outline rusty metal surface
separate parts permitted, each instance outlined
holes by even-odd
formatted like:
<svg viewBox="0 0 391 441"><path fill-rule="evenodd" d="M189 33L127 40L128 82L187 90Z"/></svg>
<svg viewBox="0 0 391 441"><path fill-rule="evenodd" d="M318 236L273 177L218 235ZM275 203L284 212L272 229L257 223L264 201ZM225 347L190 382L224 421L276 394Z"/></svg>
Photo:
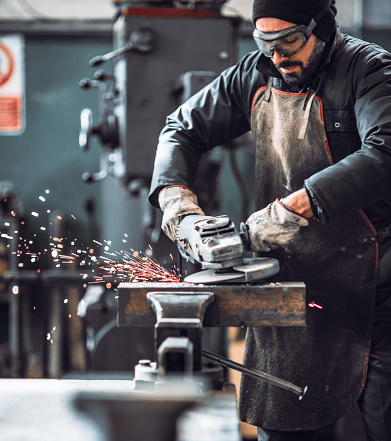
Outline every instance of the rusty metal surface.
<svg viewBox="0 0 391 441"><path fill-rule="evenodd" d="M214 293L214 300L205 313L203 327L251 326L305 326L305 314L306 306L305 285L301 282L290 282L288 283L252 285L210 285L206 286L183 283L121 283L118 287L118 326L155 326L156 316L147 302L147 294L155 292L186 295L192 293Z"/></svg>

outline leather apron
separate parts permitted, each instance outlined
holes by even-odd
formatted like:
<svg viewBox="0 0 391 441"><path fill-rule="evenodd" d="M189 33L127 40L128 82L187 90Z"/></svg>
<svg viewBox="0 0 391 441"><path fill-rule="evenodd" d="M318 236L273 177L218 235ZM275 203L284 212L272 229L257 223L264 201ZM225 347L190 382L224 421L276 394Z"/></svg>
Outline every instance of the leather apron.
<svg viewBox="0 0 391 441"><path fill-rule="evenodd" d="M242 421L267 429L282 431L313 430L332 423L344 415L356 402L365 384L371 337L378 262L378 246L361 244L359 240L360 236L375 233L374 228L361 210L325 225L311 218L308 227L301 228L298 235L286 248L267 253L280 261L281 270L275 281L304 281L307 289L306 327L277 327L249 328L247 332L244 364L289 381L301 387L308 386L308 392L301 402L293 393L242 374L240 396L240 416ZM270 80L268 86L258 90L253 100L252 129L256 152L256 210L262 209L269 203L302 188L306 178L333 164L324 125L322 102L315 94L289 93L274 89Z"/></svg>

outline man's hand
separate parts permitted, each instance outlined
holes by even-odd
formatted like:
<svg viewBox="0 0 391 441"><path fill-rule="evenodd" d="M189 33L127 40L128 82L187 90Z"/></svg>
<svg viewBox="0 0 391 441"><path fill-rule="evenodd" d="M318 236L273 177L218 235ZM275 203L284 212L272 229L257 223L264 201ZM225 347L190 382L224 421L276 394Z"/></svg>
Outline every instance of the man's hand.
<svg viewBox="0 0 391 441"><path fill-rule="evenodd" d="M274 249L288 245L294 238L299 231L300 227L308 225L308 220L304 217L296 213L287 206L282 204L278 199L265 208L252 214L246 222L249 230L250 244L250 249L253 251L267 252Z"/></svg>
<svg viewBox="0 0 391 441"><path fill-rule="evenodd" d="M177 231L180 221L186 216L192 214L204 215L204 213L198 205L197 197L191 189L179 186L170 186L164 188L159 195L159 205L163 212L162 229L165 233L172 241L176 242L177 238Z"/></svg>
<svg viewBox="0 0 391 441"><path fill-rule="evenodd" d="M306 190L303 188L291 194L284 198L284 202L291 210L300 215L308 219L309 218L313 217L314 213L312 211L310 201L307 194Z"/></svg>

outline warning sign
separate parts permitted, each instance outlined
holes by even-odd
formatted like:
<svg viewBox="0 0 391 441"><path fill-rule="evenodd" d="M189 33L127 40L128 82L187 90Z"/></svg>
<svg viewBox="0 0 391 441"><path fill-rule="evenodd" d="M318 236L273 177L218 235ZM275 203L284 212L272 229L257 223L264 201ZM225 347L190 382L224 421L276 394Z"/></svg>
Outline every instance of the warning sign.
<svg viewBox="0 0 391 441"><path fill-rule="evenodd" d="M24 108L25 85L24 64L24 37L16 34L12 35L0 36L0 135L17 135L22 133L25 125Z"/></svg>

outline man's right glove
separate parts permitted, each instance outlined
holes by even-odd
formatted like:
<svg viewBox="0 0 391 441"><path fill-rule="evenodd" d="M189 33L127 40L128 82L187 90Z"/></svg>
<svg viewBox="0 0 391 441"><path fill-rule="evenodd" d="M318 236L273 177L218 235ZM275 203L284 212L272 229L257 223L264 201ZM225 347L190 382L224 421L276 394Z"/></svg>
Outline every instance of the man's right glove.
<svg viewBox="0 0 391 441"><path fill-rule="evenodd" d="M308 220L302 216L297 214L277 199L277 200L270 204L265 208L252 214L246 222L248 229L250 241L250 247L251 251L267 252L274 249L288 245L294 238L301 227L308 226Z"/></svg>
<svg viewBox="0 0 391 441"><path fill-rule="evenodd" d="M178 227L181 220L186 216L192 214L204 215L204 213L198 205L197 197L191 189L179 186L170 186L164 188L159 194L159 203L160 207L163 212L162 229L165 233L172 241L176 242L177 238L176 236Z"/></svg>

